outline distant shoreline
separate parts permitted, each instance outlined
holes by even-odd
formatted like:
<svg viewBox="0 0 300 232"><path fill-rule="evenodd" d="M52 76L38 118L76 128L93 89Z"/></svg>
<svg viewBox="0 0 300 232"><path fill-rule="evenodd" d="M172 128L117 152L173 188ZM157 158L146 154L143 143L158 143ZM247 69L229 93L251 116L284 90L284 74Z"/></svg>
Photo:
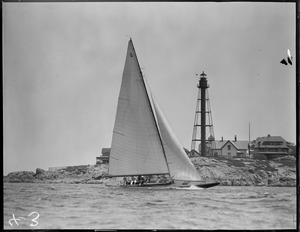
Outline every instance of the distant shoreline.
<svg viewBox="0 0 300 232"><path fill-rule="evenodd" d="M289 157L271 161L265 160L243 159L229 159L214 157L195 157L190 158L203 179L208 182L215 181L219 182L223 186L263 186L286 187L292 187L296 186L296 160ZM12 172L3 177L3 183L52 183L75 184L104 184L110 181L108 177L108 164L102 164L100 165L89 165L76 168L70 169L60 169L48 171L38 168L37 167L36 172L28 171L24 171Z"/></svg>

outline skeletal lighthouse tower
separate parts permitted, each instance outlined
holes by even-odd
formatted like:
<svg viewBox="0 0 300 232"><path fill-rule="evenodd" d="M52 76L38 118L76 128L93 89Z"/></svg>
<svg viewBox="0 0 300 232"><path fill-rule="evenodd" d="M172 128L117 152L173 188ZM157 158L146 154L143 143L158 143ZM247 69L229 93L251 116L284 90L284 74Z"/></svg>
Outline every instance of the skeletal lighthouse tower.
<svg viewBox="0 0 300 232"><path fill-rule="evenodd" d="M211 148L215 148L213 127L211 111L208 93L209 86L207 82L206 75L203 71L200 75L199 84L197 85L198 89L198 94L196 108L195 118L194 123L192 140L191 147L191 151L194 150L198 151L203 156L211 155Z"/></svg>

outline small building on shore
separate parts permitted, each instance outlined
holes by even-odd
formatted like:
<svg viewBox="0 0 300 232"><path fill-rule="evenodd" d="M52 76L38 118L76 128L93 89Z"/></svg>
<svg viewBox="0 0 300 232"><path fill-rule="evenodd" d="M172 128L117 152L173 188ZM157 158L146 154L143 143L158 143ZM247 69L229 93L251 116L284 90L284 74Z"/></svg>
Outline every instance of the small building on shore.
<svg viewBox="0 0 300 232"><path fill-rule="evenodd" d="M96 158L96 164L109 163L109 157L111 149L112 148L102 148L101 156L97 157Z"/></svg>
<svg viewBox="0 0 300 232"><path fill-rule="evenodd" d="M211 148L211 152L212 156L216 157L233 158L248 158L249 156L249 141L243 140L237 140L237 139L236 135L234 140L222 140L215 140L214 142L214 146L215 147Z"/></svg>
<svg viewBox="0 0 300 232"><path fill-rule="evenodd" d="M198 157L200 156L200 153L194 149L193 149L188 153L187 154L189 158Z"/></svg>
<svg viewBox="0 0 300 232"><path fill-rule="evenodd" d="M289 153L289 149L287 141L280 136L275 136L267 135L269 136L262 137L258 137L255 142L253 148L253 158L258 159L269 159L267 160L278 158L276 157L287 156Z"/></svg>

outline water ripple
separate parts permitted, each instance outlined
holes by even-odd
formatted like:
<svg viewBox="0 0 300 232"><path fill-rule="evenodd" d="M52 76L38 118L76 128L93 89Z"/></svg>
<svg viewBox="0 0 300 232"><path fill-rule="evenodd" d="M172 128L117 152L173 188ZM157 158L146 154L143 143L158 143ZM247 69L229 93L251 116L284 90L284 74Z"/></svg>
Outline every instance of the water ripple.
<svg viewBox="0 0 300 232"><path fill-rule="evenodd" d="M296 208L296 188L246 187L220 186L206 190L194 191L170 188L166 189L145 188L141 189L130 189L110 187L98 185L26 184L10 184L4 183L4 229L12 229L8 222L13 214L17 217L25 217L32 212L38 212L40 216L38 220L39 224L36 229L230 229L248 229L252 230L259 229L293 229L297 226L295 222ZM16 229L32 229L29 224L23 223Z"/></svg>

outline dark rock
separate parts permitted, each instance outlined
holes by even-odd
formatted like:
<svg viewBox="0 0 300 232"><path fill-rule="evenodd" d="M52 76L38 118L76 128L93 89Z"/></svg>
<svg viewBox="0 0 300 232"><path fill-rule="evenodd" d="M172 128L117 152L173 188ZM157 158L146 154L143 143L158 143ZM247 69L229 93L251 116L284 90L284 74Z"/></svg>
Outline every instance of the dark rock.
<svg viewBox="0 0 300 232"><path fill-rule="evenodd" d="M14 172L10 173L6 176L4 178L4 182L15 183L29 183L33 182L35 173L30 171L20 171L18 172Z"/></svg>
<svg viewBox="0 0 300 232"><path fill-rule="evenodd" d="M97 180L103 179L102 178L103 174L101 174L101 175L93 177L92 178L92 179Z"/></svg>
<svg viewBox="0 0 300 232"><path fill-rule="evenodd" d="M252 174L254 174L254 170L250 169L247 171Z"/></svg>
<svg viewBox="0 0 300 232"><path fill-rule="evenodd" d="M34 175L39 175L45 173L45 170L43 169L37 168L36 170L36 174Z"/></svg>

